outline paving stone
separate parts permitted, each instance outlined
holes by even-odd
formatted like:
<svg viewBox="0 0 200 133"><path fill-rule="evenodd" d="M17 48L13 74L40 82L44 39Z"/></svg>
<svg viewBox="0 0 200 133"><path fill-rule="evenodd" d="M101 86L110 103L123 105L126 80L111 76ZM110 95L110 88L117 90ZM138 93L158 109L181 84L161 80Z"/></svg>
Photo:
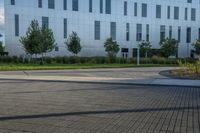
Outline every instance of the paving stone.
<svg viewBox="0 0 200 133"><path fill-rule="evenodd" d="M200 89L196 88L176 87L144 86L105 84L74 83L42 82L31 82L27 81L18 83L14 82L0 82L0 133L36 132L37 133L63 133L67 132L72 133L150 133L200 133L200 119L199 115L200 109Z"/></svg>

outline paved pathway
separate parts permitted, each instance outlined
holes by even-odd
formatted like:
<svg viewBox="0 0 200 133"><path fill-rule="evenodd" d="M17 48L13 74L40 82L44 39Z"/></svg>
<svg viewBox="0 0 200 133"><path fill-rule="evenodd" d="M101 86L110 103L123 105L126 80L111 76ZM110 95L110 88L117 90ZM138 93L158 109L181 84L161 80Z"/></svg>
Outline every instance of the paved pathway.
<svg viewBox="0 0 200 133"><path fill-rule="evenodd" d="M25 81L16 80L0 80L0 133L51 133L114 133L194 133L200 133L200 88L184 87L138 86L131 85L99 84L77 83L53 82Z"/></svg>
<svg viewBox="0 0 200 133"><path fill-rule="evenodd" d="M191 86L200 87L200 80L191 80L175 79L171 79L167 77L160 75L159 72L166 70L175 69L177 68L172 67L157 67L151 68L147 67L149 68L132 68L110 69L95 69L73 70L60 70L38 71L24 71L4 72L0 72L0 79L9 79L32 80L51 81L72 82L85 82L92 83L90 82L97 83L108 83L127 84L132 84L153 85L165 85L186 86Z"/></svg>

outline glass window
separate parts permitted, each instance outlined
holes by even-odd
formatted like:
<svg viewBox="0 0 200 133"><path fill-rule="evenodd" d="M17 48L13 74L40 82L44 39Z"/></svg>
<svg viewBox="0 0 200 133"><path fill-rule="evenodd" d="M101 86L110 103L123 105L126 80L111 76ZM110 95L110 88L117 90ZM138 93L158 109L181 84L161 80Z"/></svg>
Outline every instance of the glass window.
<svg viewBox="0 0 200 133"><path fill-rule="evenodd" d="M128 23L126 23L126 41L129 41L130 39L130 24Z"/></svg>
<svg viewBox="0 0 200 133"><path fill-rule="evenodd" d="M191 20L194 21L196 20L196 10L197 9L193 8L191 10Z"/></svg>
<svg viewBox="0 0 200 133"><path fill-rule="evenodd" d="M156 5L156 18L161 18L161 5Z"/></svg>
<svg viewBox="0 0 200 133"><path fill-rule="evenodd" d="M111 0L106 0L106 14L111 14Z"/></svg>
<svg viewBox="0 0 200 133"><path fill-rule="evenodd" d="M63 10L67 10L67 0L63 0Z"/></svg>
<svg viewBox="0 0 200 133"><path fill-rule="evenodd" d="M127 13L127 1L124 1L124 14L126 17Z"/></svg>
<svg viewBox="0 0 200 133"><path fill-rule="evenodd" d="M15 5L15 0L11 0L10 3L11 1L11 5Z"/></svg>
<svg viewBox="0 0 200 133"><path fill-rule="evenodd" d="M171 15L170 14L171 10L170 12L170 6L168 6L167 9L167 17L169 20Z"/></svg>
<svg viewBox="0 0 200 133"><path fill-rule="evenodd" d="M47 17L42 17L42 27L44 27L48 28L49 26L49 18Z"/></svg>
<svg viewBox="0 0 200 133"><path fill-rule="evenodd" d="M179 7L174 7L174 19L177 20L179 19Z"/></svg>
<svg viewBox="0 0 200 133"><path fill-rule="evenodd" d="M78 1L79 0L73 0L72 7L73 11L78 11L79 10Z"/></svg>
<svg viewBox="0 0 200 133"><path fill-rule="evenodd" d="M15 14L15 36L19 36L19 15Z"/></svg>
<svg viewBox="0 0 200 133"><path fill-rule="evenodd" d="M149 31L150 33L149 28L149 24L147 24L146 27L146 41L149 41L150 39L150 34Z"/></svg>
<svg viewBox="0 0 200 133"><path fill-rule="evenodd" d="M198 30L198 40L200 40L200 27Z"/></svg>
<svg viewBox="0 0 200 133"><path fill-rule="evenodd" d="M137 24L136 27L136 34L137 32L136 37L136 41L142 41L142 24Z"/></svg>
<svg viewBox="0 0 200 133"><path fill-rule="evenodd" d="M179 25L178 30L178 42L181 42L181 27Z"/></svg>
<svg viewBox="0 0 200 133"><path fill-rule="evenodd" d="M100 13L103 13L103 0L100 0Z"/></svg>
<svg viewBox="0 0 200 133"><path fill-rule="evenodd" d="M142 4L142 17L147 17L147 4L143 3Z"/></svg>
<svg viewBox="0 0 200 133"><path fill-rule="evenodd" d="M111 22L111 28L110 26L111 30L111 38L114 40L116 40L116 22Z"/></svg>
<svg viewBox="0 0 200 133"><path fill-rule="evenodd" d="M188 18L188 10L189 9L185 8L185 20L189 19Z"/></svg>
<svg viewBox="0 0 200 133"><path fill-rule="evenodd" d="M134 16L137 16L137 3L134 3Z"/></svg>
<svg viewBox="0 0 200 133"><path fill-rule="evenodd" d="M166 26L162 25L160 27L160 41L164 40L165 38L165 27Z"/></svg>
<svg viewBox="0 0 200 133"><path fill-rule="evenodd" d="M42 0L38 0L38 7L41 8L42 8Z"/></svg>
<svg viewBox="0 0 200 133"><path fill-rule="evenodd" d="M89 0L89 12L92 12L93 8L92 10L93 6L92 8L93 1L91 0Z"/></svg>
<svg viewBox="0 0 200 133"><path fill-rule="evenodd" d="M67 38L67 18L64 18L63 22L64 32L64 38Z"/></svg>
<svg viewBox="0 0 200 133"><path fill-rule="evenodd" d="M172 39L172 26L169 26L169 39Z"/></svg>
<svg viewBox="0 0 200 133"><path fill-rule="evenodd" d="M187 27L186 34L187 37L186 40L187 43L191 43L191 28L189 27Z"/></svg>
<svg viewBox="0 0 200 133"><path fill-rule="evenodd" d="M48 0L48 8L50 9L54 9L55 7L55 0Z"/></svg>
<svg viewBox="0 0 200 133"><path fill-rule="evenodd" d="M95 40L100 40L100 21L95 21Z"/></svg>
<svg viewBox="0 0 200 133"><path fill-rule="evenodd" d="M192 0L187 0L188 3L192 3Z"/></svg>

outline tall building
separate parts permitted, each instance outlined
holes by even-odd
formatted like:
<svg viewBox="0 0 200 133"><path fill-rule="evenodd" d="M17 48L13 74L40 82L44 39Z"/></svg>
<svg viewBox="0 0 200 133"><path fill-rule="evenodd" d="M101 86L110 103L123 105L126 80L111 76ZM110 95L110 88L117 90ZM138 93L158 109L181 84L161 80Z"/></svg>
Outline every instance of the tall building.
<svg viewBox="0 0 200 133"><path fill-rule="evenodd" d="M82 49L80 56L105 56L104 42L109 37L111 37L119 43L120 49L118 56L131 57L135 54L138 43L143 40L150 41L154 49L159 49L159 41L165 38L172 38L176 39L180 42L178 54L181 57L191 56L191 52L192 48L191 44L200 38L200 0L5 0L5 35L6 49L10 55L25 55L24 51L21 46L19 39L20 37L25 35L26 31L32 20L39 20L40 25L50 27L53 31L56 39L57 47L48 55L57 56L71 55L66 48L64 42L72 31L76 31L81 39Z"/></svg>

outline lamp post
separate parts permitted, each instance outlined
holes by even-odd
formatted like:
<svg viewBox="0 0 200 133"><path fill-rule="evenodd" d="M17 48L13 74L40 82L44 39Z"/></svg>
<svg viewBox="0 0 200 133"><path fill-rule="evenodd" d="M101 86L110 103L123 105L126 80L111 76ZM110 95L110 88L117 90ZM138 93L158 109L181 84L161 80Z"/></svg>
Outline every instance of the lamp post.
<svg viewBox="0 0 200 133"><path fill-rule="evenodd" d="M137 64L139 67L140 63L140 48L139 44L140 46L140 41L138 41L137 54Z"/></svg>

